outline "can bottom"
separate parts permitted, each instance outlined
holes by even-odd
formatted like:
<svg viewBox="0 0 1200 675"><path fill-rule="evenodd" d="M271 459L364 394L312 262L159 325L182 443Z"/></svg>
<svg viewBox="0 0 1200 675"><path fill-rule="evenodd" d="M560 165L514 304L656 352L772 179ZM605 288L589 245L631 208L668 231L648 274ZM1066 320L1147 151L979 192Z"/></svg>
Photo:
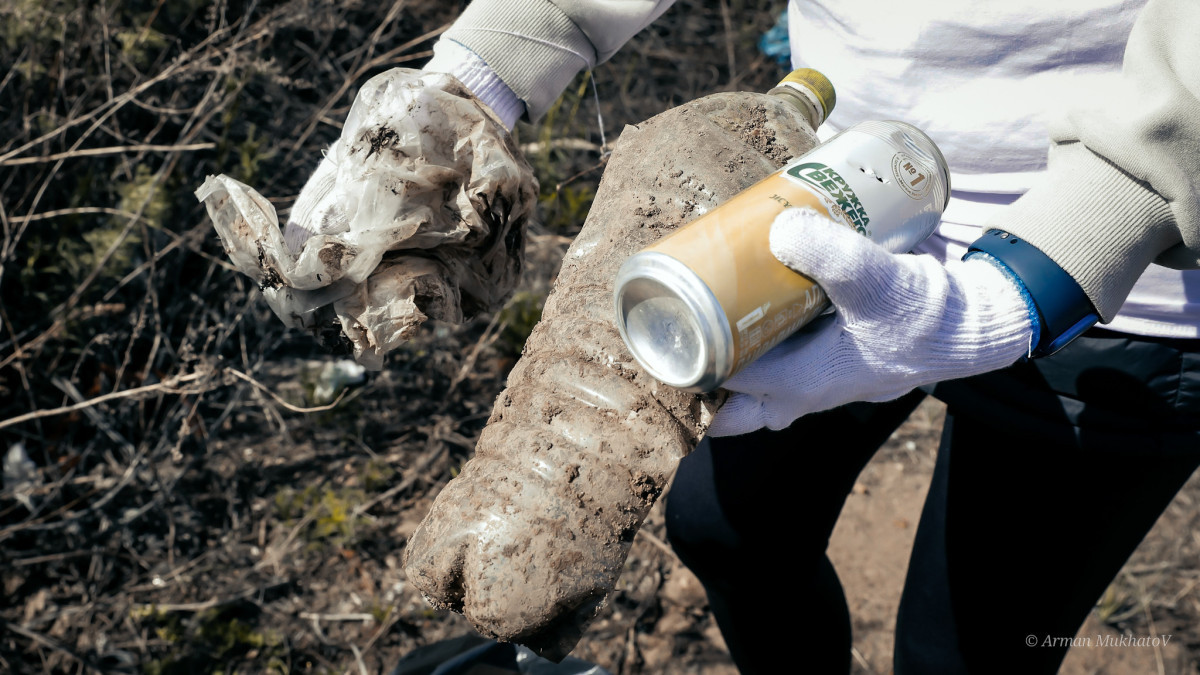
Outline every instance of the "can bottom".
<svg viewBox="0 0 1200 675"><path fill-rule="evenodd" d="M667 383L694 381L703 369L703 336L700 326L684 301L670 294L668 289L652 279L641 279L626 287L626 310L624 321L630 347L638 360L647 365L657 378Z"/></svg>
<svg viewBox="0 0 1200 675"><path fill-rule="evenodd" d="M656 379L665 384L685 390L701 392L713 389L729 374L729 339L719 307L707 286L687 268L671 257L644 251L630 259L618 273L616 292L617 323L623 339L637 361Z"/></svg>

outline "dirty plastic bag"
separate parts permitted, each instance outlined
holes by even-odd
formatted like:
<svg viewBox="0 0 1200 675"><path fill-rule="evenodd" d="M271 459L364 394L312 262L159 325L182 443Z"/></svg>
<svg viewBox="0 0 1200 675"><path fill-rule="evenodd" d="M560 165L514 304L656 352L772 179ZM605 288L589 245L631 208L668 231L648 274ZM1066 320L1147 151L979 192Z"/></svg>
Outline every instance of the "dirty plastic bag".
<svg viewBox="0 0 1200 675"><path fill-rule="evenodd" d="M429 318L458 323L481 311L499 307L517 283L523 260L524 227L536 204L537 182L507 130L462 84L449 75L397 68L370 79L357 95L339 138L331 147L294 206L287 227L281 231L273 205L251 188L225 175L208 177L195 194L205 205L229 257L240 271L258 282L269 305L287 326L306 329L333 346L351 346L356 361L373 370L381 369L384 355L412 336L420 324Z"/></svg>

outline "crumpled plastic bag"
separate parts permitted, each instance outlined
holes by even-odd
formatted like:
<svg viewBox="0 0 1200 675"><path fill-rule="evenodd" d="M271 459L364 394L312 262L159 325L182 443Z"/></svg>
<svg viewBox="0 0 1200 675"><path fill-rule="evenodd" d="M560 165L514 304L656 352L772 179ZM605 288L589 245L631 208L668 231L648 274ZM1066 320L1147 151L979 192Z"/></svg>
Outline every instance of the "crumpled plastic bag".
<svg viewBox="0 0 1200 675"><path fill-rule="evenodd" d="M356 360L369 369L381 370L384 355L405 341L429 318L458 323L481 311L498 307L516 286L523 262L524 228L537 202L537 182L509 133L484 105L452 76L397 68L370 79L357 95L339 138L331 147L294 206L285 230L281 230L274 207L253 189L227 176L209 176L195 194L204 204L234 266L258 283L269 305L287 326L307 329L332 346L351 347Z"/></svg>
<svg viewBox="0 0 1200 675"><path fill-rule="evenodd" d="M0 488L9 493L30 512L35 511L35 505L31 497L32 492L42 484L37 465L29 458L22 442L18 441L9 447L0 463L2 466Z"/></svg>

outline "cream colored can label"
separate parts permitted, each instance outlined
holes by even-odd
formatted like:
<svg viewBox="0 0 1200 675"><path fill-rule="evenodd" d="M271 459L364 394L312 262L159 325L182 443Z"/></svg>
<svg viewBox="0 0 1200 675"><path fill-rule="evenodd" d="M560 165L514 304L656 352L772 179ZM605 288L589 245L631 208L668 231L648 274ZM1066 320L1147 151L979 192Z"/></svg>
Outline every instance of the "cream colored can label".
<svg viewBox="0 0 1200 675"><path fill-rule="evenodd" d="M678 330L677 317L686 315L687 330L700 335L696 352L678 341L674 346L676 358L665 371L666 382L703 391L715 387L822 312L828 303L824 292L812 280L785 267L770 253L769 232L775 217L789 207L806 208L850 228L895 254L909 250L935 230L949 194L949 173L941 153L925 134L905 122L871 121L858 123L643 251L655 254L639 259L640 252L623 265L617 299L620 329L634 352L673 348L645 336L675 335ZM689 309L643 308L637 334L627 335L626 317L650 296L671 297ZM692 363L703 370L697 379L681 374ZM651 315L661 322L649 329Z"/></svg>
<svg viewBox="0 0 1200 675"><path fill-rule="evenodd" d="M808 162L786 167L740 193L721 206L646 249L668 255L688 266L709 288L722 308L733 338L733 372L738 371L820 313L826 305L826 294L809 278L786 267L770 253L768 237L773 219L787 207L808 207L866 234L871 220L856 194L837 171L823 164Z"/></svg>

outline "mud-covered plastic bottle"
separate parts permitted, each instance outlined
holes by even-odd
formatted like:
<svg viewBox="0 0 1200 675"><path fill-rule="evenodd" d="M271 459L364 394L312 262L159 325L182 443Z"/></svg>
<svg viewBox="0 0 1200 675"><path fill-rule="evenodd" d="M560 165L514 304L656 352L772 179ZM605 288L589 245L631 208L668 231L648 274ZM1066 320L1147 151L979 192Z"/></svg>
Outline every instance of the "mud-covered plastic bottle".
<svg viewBox="0 0 1200 675"><path fill-rule="evenodd" d="M623 260L756 182L817 144L814 129L826 118L834 103L832 84L815 70L796 70L769 93L720 93L694 101L622 130L584 227L566 254L559 277L480 438L475 455L439 495L405 550L407 576L435 606L462 612L481 633L498 639L522 643L553 659L569 653L614 586L637 530L683 457L700 441L723 399L720 393L700 396L663 385L641 370L623 343L613 318L613 281Z"/></svg>

